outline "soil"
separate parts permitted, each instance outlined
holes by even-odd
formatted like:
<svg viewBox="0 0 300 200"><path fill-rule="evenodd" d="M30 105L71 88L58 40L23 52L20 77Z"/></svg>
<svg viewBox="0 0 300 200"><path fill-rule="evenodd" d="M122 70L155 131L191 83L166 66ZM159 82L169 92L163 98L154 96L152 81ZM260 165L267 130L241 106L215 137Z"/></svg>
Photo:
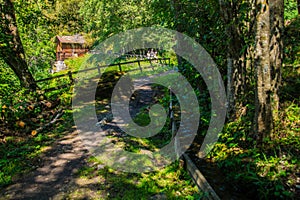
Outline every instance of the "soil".
<svg viewBox="0 0 300 200"><path fill-rule="evenodd" d="M88 163L86 161L89 155L80 140L78 134L74 131L54 143L49 149L41 158L44 158L40 161L42 166L15 181L15 183L2 190L0 199L40 199L62 199L66 193L76 186L78 182L82 181L76 177L76 171ZM92 196L94 192L87 192L86 196Z"/></svg>

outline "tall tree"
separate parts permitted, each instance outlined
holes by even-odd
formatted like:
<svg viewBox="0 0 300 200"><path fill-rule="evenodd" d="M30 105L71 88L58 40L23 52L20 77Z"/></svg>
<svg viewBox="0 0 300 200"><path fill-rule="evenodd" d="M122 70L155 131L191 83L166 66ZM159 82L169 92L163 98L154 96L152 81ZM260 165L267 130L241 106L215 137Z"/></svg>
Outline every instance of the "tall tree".
<svg viewBox="0 0 300 200"><path fill-rule="evenodd" d="M256 7L258 11L256 19L256 26L255 49L255 69L256 75L255 108L255 132L257 136L257 140L260 144L263 139L271 133L272 127L272 117L271 94L271 80L270 41L270 36L271 32L270 25L270 6L268 1L264 0L257 0Z"/></svg>
<svg viewBox="0 0 300 200"><path fill-rule="evenodd" d="M270 64L271 70L272 88L272 101L273 119L276 120L278 119L277 111L279 110L279 89L281 85L281 69L283 61L283 43L284 21L284 0L273 0L271 1L270 2L270 23L271 27L270 38Z"/></svg>
<svg viewBox="0 0 300 200"><path fill-rule="evenodd" d="M283 56L283 44L282 40L283 28L283 0L265 1L267 0L249 0L245 1L229 0L219 0L219 4L221 8L221 15L225 24L227 24L228 46L228 71L227 75L228 81L228 99L229 115L232 120L239 116L243 109L246 96L249 96L249 92L252 87L249 83L254 82L255 86L255 128L254 132L256 133L259 143L265 137L272 133L272 125L279 107L279 97L278 93L281 80L281 68ZM254 78L251 77L254 72Z"/></svg>
<svg viewBox="0 0 300 200"><path fill-rule="evenodd" d="M252 66L251 62L253 55L253 45L254 21L254 10L253 8L254 0L241 1L237 0L219 0L220 10L221 15L223 20L226 27L226 35L228 36L228 40L227 44L228 48L227 63L227 91L228 117L232 120L238 119L243 112L245 104L246 103L245 98L247 87L247 79L250 79L247 75L251 74Z"/></svg>
<svg viewBox="0 0 300 200"><path fill-rule="evenodd" d="M0 27L1 31L0 40L0 55L3 59L11 68L15 73L19 79L22 86L27 87L25 88L35 89L37 86L33 77L29 70L25 59L25 55L22 43L19 34L16 21L15 12L13 4L11 0L1 0L0 3L1 22Z"/></svg>
<svg viewBox="0 0 300 200"><path fill-rule="evenodd" d="M257 12L256 22L255 55L256 83L256 98L255 105L256 109L255 116L255 131L257 135L258 142L261 143L263 139L268 136L272 136L273 130L273 122L277 119L276 115L279 109L279 96L278 94L281 83L281 69L283 58L283 40L284 16L284 0L275 0L271 1L261 0L257 0L256 4Z"/></svg>

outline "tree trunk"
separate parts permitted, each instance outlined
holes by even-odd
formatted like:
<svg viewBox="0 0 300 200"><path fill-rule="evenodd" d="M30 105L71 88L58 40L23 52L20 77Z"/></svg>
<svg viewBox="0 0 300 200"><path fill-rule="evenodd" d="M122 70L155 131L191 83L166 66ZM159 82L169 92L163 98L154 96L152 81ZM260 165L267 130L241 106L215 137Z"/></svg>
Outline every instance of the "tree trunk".
<svg viewBox="0 0 300 200"><path fill-rule="evenodd" d="M234 103L234 97L232 89L232 82L233 84L232 78L233 72L232 74L233 66L233 59L230 58L230 56L228 56L227 61L227 117L230 118L232 113L233 113Z"/></svg>
<svg viewBox="0 0 300 200"><path fill-rule="evenodd" d="M279 88L281 85L281 70L283 59L283 42L284 20L284 0L274 0L270 1L270 22L271 26L270 47L270 64L271 68L272 90L272 104L273 116L273 120L278 120L279 100Z"/></svg>
<svg viewBox="0 0 300 200"><path fill-rule="evenodd" d="M3 59L8 65L15 73L19 79L22 86L27 88L34 89L37 87L34 79L32 75L28 70L28 66L25 60L25 55L23 47L19 36L13 4L11 0L1 0L0 4L1 22L0 26L1 30L0 39L0 55Z"/></svg>
<svg viewBox="0 0 300 200"><path fill-rule="evenodd" d="M258 10L256 20L256 26L255 49L255 65L256 79L255 118L255 132L257 137L257 141L260 145L266 136L270 135L272 128L272 117L271 94L271 77L270 54L270 9L268 1L262 0L257 0L256 7Z"/></svg>
<svg viewBox="0 0 300 200"><path fill-rule="evenodd" d="M228 46L227 71L227 114L228 118L232 121L236 119L240 116L243 105L243 98L245 93L246 81L246 76L247 74L245 58L246 58L246 51L242 54L242 50L245 45L245 42L242 33L239 26L234 22L238 22L239 14L237 11L239 6L237 2L233 3L226 0L219 0L219 3L223 20L227 27L226 29L226 33L229 39Z"/></svg>

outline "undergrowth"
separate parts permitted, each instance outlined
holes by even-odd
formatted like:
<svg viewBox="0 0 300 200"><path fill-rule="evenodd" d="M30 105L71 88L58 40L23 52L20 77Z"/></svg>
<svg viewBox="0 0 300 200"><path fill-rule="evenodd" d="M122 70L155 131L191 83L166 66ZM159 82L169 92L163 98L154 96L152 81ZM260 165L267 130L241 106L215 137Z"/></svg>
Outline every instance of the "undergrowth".
<svg viewBox="0 0 300 200"><path fill-rule="evenodd" d="M273 135L266 138L261 146L257 145L251 134L253 129L253 116L254 110L250 104L247 108L247 114L241 118L226 124L219 140L210 154L209 159L218 165L223 172L229 185L237 187L246 195L258 199L292 199L297 198L299 183L297 180L299 178L300 168L300 112L299 79L300 75L299 64L300 63L299 50L299 22L299 17L291 21L293 22L286 28L288 38L285 38L285 64L282 69L282 86L280 89L280 110L278 113L278 118L274 123L274 130Z"/></svg>
<svg viewBox="0 0 300 200"><path fill-rule="evenodd" d="M72 114L70 108L71 99L70 88L66 88L46 94L40 90L33 92L21 88L17 85L9 84L7 90L2 89L0 93L0 148L0 187L7 185L18 179L22 175L40 166L40 157L47 151L47 147L51 145L55 140L61 137L71 129L73 123L72 118ZM3 74L2 78L5 78L8 74ZM11 77L15 77L12 73Z"/></svg>
<svg viewBox="0 0 300 200"><path fill-rule="evenodd" d="M295 194L297 179L297 174L299 173L300 159L300 154L299 150L300 144L300 135L298 130L300 121L299 114L299 109L298 105L292 104L285 111L280 120L281 125L277 124L277 130L272 139L266 139L263 145L258 147L249 135L251 127L248 118L227 124L219 141L215 146L210 156L213 162L217 163L218 167L222 169L227 178L229 184L236 185L249 196L262 199L268 199L272 198L281 199L293 198ZM247 184L247 190L242 186Z"/></svg>
<svg viewBox="0 0 300 200"><path fill-rule="evenodd" d="M96 167L102 164L95 158L90 158L90 166L85 167L80 169L77 174L82 178L88 179L92 179L96 177L102 177L103 183L99 185L99 190L106 192L106 196L102 199L122 199L126 200L137 199L199 199L204 195L199 193L197 187L193 184L191 179L187 173L183 169L178 161L170 165L159 171L139 174L135 174L122 172L119 172L107 167L100 170ZM71 196L72 194L67 195Z"/></svg>

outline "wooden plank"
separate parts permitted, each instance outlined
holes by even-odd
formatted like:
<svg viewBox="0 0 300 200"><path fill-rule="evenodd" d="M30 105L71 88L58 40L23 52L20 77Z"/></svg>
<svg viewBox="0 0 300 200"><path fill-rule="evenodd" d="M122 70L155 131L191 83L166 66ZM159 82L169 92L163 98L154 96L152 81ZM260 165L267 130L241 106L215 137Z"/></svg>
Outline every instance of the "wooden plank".
<svg viewBox="0 0 300 200"><path fill-rule="evenodd" d="M183 154L184 159L185 159L187 171L188 171L195 183L199 189L200 190L206 194L204 198L210 200L220 200L220 198L213 189L207 181L200 171L192 161L188 155L187 154Z"/></svg>
<svg viewBox="0 0 300 200"><path fill-rule="evenodd" d="M68 54L77 53L83 53L87 52L87 49L77 49L73 48L75 49L69 48L68 49L64 49L60 51L57 52L60 53L64 53Z"/></svg>

